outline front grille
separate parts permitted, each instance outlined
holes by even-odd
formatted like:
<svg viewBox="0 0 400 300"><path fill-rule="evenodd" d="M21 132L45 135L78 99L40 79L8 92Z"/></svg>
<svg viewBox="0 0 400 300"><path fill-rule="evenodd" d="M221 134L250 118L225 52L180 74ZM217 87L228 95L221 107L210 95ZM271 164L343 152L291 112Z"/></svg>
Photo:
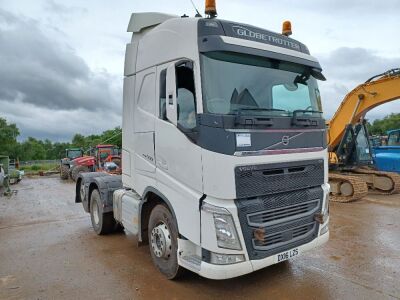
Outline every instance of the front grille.
<svg viewBox="0 0 400 300"><path fill-rule="evenodd" d="M250 214L247 216L248 220L248 224L251 226L263 227L270 226L283 222L291 220L293 218L300 218L315 213L318 209L320 199L316 199L314 200L308 201L292 205L277 208L255 213Z"/></svg>
<svg viewBox="0 0 400 300"><path fill-rule="evenodd" d="M299 240L302 240L312 235L315 230L316 222L312 221L314 222L309 222L298 226L294 226L286 230L273 233L269 234L268 230L267 228L262 240L257 239L253 238L252 242L254 249L261 250L268 250L280 247L284 245L288 242L293 243Z"/></svg>
<svg viewBox="0 0 400 300"><path fill-rule="evenodd" d="M238 209L238 214L250 259L261 259L276 254L312 241L317 236L319 225L314 219L314 215L322 210L323 189L320 186L307 189L300 190L267 195L265 196L234 200Z"/></svg>
<svg viewBox="0 0 400 300"><path fill-rule="evenodd" d="M244 166L239 166L235 168L235 172L236 194L237 198L245 198L261 196L275 193L279 193L287 191L291 191L313 187L320 186L324 183L324 160L308 160L310 161L271 164Z"/></svg>

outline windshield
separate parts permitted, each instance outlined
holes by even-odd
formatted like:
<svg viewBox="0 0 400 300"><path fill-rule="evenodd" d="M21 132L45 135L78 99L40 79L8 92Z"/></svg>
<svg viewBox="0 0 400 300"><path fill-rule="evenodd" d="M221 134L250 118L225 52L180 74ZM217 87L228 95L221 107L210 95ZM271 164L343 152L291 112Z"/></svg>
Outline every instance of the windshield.
<svg viewBox="0 0 400 300"><path fill-rule="evenodd" d="M400 146L400 131L396 132L394 132L390 133L388 141L388 146Z"/></svg>
<svg viewBox="0 0 400 300"><path fill-rule="evenodd" d="M208 113L219 114L254 114L261 115L292 116L295 110L306 110L310 113L320 117L321 113L316 112L322 110L319 91L316 80L309 75L310 71L308 67L287 62L247 55L225 52L210 52L201 56L204 111Z"/></svg>
<svg viewBox="0 0 400 300"><path fill-rule="evenodd" d="M367 135L364 127L362 127L359 132L357 136L356 143L356 148L358 159L358 161L362 162L362 161L366 162L370 162L372 159L370 151L370 144L369 146Z"/></svg>
<svg viewBox="0 0 400 300"><path fill-rule="evenodd" d="M74 159L75 158L82 156L82 154L81 150L68 150L68 155L67 153L68 158Z"/></svg>

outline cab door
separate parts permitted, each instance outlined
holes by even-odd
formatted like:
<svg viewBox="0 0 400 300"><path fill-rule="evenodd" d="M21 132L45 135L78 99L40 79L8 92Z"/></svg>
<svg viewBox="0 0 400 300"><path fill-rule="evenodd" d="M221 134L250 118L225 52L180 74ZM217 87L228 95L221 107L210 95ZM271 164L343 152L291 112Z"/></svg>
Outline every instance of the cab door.
<svg viewBox="0 0 400 300"><path fill-rule="evenodd" d="M155 137L156 175L158 188L168 200L172 203L174 211L177 217L179 232L194 242L200 243L200 224L199 203L203 188L202 179L201 148L192 141L185 132L190 132L196 129L196 111L195 86L193 72L193 63L189 61L168 63L158 67L157 70L159 87L158 92L159 115L156 120Z"/></svg>

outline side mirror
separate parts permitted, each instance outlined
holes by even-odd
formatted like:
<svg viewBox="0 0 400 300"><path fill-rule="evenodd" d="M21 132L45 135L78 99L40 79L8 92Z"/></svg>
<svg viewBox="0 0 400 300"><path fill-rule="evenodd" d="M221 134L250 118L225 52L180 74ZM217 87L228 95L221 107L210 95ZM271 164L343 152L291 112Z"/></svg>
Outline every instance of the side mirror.
<svg viewBox="0 0 400 300"><path fill-rule="evenodd" d="M176 126L177 126L177 94L176 77L176 73L175 64L171 64L167 69L166 82L166 110L167 118L170 122Z"/></svg>
<svg viewBox="0 0 400 300"><path fill-rule="evenodd" d="M326 79L324 75L323 75L321 70L314 68L312 68L311 71L311 75L318 80L325 81L326 81Z"/></svg>

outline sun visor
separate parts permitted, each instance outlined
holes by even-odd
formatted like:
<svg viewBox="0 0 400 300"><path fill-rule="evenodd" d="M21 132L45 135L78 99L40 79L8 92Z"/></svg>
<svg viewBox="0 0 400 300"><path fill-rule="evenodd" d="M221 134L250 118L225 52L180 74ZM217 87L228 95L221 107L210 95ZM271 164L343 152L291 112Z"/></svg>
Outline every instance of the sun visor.
<svg viewBox="0 0 400 300"><path fill-rule="evenodd" d="M205 37L199 37L199 51L204 53L214 51L223 51L247 54L273 59L285 61L307 66L311 67L314 71L313 75L316 79L323 80L326 78L321 74L322 69L318 61L310 55L296 51L271 45L256 42L248 40L244 40L225 36L212 35Z"/></svg>

